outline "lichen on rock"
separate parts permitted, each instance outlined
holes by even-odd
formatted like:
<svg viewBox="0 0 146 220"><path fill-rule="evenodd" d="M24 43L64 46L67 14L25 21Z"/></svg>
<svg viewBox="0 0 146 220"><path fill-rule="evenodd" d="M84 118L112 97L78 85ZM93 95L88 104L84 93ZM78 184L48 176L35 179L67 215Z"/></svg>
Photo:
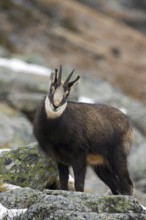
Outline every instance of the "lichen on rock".
<svg viewBox="0 0 146 220"><path fill-rule="evenodd" d="M2 177L3 181L12 184L17 185L23 187L30 187L34 189L37 189L42 190L50 186L55 182L58 175L58 174L55 162L51 159L49 158L45 158L45 157L38 147L37 144L30 144L32 145L20 147L14 150L12 150L8 152L4 152L0 154L0 168L1 166L0 174Z"/></svg>
<svg viewBox="0 0 146 220"><path fill-rule="evenodd" d="M76 192L63 191L59 190L55 191L49 190L45 190L42 192L35 190L22 188L0 194L1 203L5 206L10 209L15 208L23 209L27 209L27 211L19 216L19 220L29 220L36 219L34 220L50 219L57 220L61 219L66 220L81 220L88 219L93 220L98 219L103 220L107 219L108 220L136 220L134 219L145 220L146 218L146 213L136 199L132 197L128 196L107 196L99 197L95 194Z"/></svg>

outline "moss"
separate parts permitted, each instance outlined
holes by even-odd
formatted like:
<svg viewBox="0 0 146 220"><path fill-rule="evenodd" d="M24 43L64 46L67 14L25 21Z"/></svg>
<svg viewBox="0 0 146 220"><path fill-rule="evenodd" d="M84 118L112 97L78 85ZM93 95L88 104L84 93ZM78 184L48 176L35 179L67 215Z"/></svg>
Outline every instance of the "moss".
<svg viewBox="0 0 146 220"><path fill-rule="evenodd" d="M119 213L123 213L127 210L133 211L136 207L136 205L139 210L139 207L137 205L137 201L133 198L129 196L124 196L120 195L118 196L106 196L102 197L97 201L99 202L98 209L99 213L105 212L107 213L111 212L110 213L116 212ZM133 202L132 203L129 201L133 200Z"/></svg>
<svg viewBox="0 0 146 220"><path fill-rule="evenodd" d="M11 151L6 153L1 156L0 157L0 166L1 168L0 173L3 177L3 181L23 187L29 187L27 186L41 190L46 188L44 187L51 185L56 181L57 175L57 170L56 165L50 158L46 161L44 157L39 153L36 147L21 147L16 150Z"/></svg>
<svg viewBox="0 0 146 220"><path fill-rule="evenodd" d="M2 185L1 183L0 188L0 192L5 192L6 190L6 188L3 183Z"/></svg>
<svg viewBox="0 0 146 220"><path fill-rule="evenodd" d="M9 208L27 208L27 212L19 219L75 219L93 219L91 220L100 219L146 219L142 215L142 209L139 203L136 204L136 201L132 197L124 196L111 196L99 197L96 195L84 193L64 191L59 190L57 191L45 190L42 192L30 189L30 188L22 188L3 193L0 194L0 199L5 206ZM128 203L129 207L133 207L133 210L128 208L119 212L117 211L115 203L118 203L122 201ZM97 208L95 211L90 207L90 203L95 206L103 207L107 206L108 212L103 211L99 213ZM112 207L116 208L111 210L109 206L114 206Z"/></svg>
<svg viewBox="0 0 146 220"><path fill-rule="evenodd" d="M0 192L5 192L6 190L6 188L3 183L2 176L0 176Z"/></svg>

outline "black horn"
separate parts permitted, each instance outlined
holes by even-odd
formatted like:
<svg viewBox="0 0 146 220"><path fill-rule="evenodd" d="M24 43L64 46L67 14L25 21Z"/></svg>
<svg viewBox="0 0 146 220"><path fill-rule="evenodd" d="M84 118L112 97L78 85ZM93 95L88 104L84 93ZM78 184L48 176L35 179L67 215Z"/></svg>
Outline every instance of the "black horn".
<svg viewBox="0 0 146 220"><path fill-rule="evenodd" d="M75 70L74 68L67 78L64 83L64 86L67 86L69 82L69 81L71 78Z"/></svg>
<svg viewBox="0 0 146 220"><path fill-rule="evenodd" d="M69 81L69 85L68 83L69 87L73 85L75 82L76 84L76 80L77 82L80 78L80 76L76 76L78 77L74 80L70 82Z"/></svg>
<svg viewBox="0 0 146 220"><path fill-rule="evenodd" d="M56 67L55 72L55 81L57 81L57 77L58 69Z"/></svg>
<svg viewBox="0 0 146 220"><path fill-rule="evenodd" d="M62 72L62 65L60 65L59 73L57 83L58 81L59 86L61 84Z"/></svg>

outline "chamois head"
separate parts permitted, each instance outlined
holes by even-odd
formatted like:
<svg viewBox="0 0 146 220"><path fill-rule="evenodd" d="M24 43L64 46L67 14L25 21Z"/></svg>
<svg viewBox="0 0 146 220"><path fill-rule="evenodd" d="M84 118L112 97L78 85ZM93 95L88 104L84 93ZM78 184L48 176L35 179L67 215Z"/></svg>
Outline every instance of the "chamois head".
<svg viewBox="0 0 146 220"><path fill-rule="evenodd" d="M80 76L77 76L77 78L75 80L71 81L70 80L74 72L74 68L72 71L64 82L61 81L62 77L62 66L61 64L59 70L57 69L55 69L55 71L51 73L50 80L49 92L47 96L47 102L46 104L47 112L51 112L58 113L58 117L65 108L66 106L68 97L70 93L75 87L78 83L80 78ZM49 117L51 117L51 114L49 114ZM53 117L55 117L55 114L53 114ZM56 116L57 118L57 113Z"/></svg>

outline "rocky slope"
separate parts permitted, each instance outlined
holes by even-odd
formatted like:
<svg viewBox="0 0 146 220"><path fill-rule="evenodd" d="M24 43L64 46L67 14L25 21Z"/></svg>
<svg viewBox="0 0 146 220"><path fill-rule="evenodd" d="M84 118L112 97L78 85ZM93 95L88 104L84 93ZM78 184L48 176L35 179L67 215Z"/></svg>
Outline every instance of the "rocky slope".
<svg viewBox="0 0 146 220"><path fill-rule="evenodd" d="M9 50L18 54L26 54L30 56L38 56L49 65L53 67L60 63L65 64L66 68L70 66L76 67L78 71L97 75L102 77L119 86L126 93L140 100L146 104L146 77L145 73L146 69L146 40L145 36L121 23L113 19L108 15L105 15L100 12L73 0L67 1L52 0L22 1L7 0L0 3L0 18L3 22L1 24L0 43L8 48Z"/></svg>
<svg viewBox="0 0 146 220"><path fill-rule="evenodd" d="M7 206L8 208L7 210L12 213L14 209L18 208L18 214L12 219L28 220L35 219L37 220L48 219L60 220L58 219L69 220L76 220L74 219L82 220L87 219L93 220L97 219L106 220L128 220L133 219L146 220L146 211L134 198L126 196L107 196L99 197L95 195L83 193L59 191L54 191L46 190L42 192L33 190L28 188L26 189L16 189L9 192L3 193L0 194L0 199L3 205ZM19 213L19 209L25 213L21 214ZM4 217L8 217L5 212L3 214Z"/></svg>
<svg viewBox="0 0 146 220"><path fill-rule="evenodd" d="M83 0L77 0L80 2L85 4L90 7L107 15L115 19L116 20L126 24L131 27L145 34L146 34L146 25L145 27L146 21L146 4L145 0L121 0L117 1L113 0L110 1L106 0L89 0L91 1Z"/></svg>

